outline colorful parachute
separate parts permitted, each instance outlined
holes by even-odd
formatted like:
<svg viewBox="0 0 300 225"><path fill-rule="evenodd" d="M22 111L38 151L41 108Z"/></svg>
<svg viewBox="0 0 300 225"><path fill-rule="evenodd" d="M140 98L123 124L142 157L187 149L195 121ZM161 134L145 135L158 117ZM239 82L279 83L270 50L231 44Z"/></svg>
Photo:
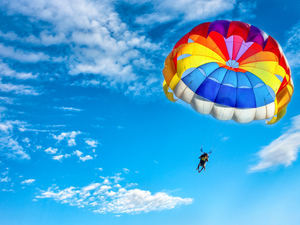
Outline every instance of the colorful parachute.
<svg viewBox="0 0 300 225"><path fill-rule="evenodd" d="M294 88L289 65L280 46L275 39L256 27L243 22L237 21L218 20L213 22L207 22L199 25L194 28L177 42L172 51L165 60L165 66L163 70L163 74L165 79L163 86L164 91L168 99L172 101L176 101L173 94L177 97L190 104L198 112L204 114L210 114L220 120L228 120L232 119L240 123L246 123L253 120L272 119L267 123L272 124L278 121L285 115L287 106L291 99ZM173 92L169 93L169 87Z"/></svg>

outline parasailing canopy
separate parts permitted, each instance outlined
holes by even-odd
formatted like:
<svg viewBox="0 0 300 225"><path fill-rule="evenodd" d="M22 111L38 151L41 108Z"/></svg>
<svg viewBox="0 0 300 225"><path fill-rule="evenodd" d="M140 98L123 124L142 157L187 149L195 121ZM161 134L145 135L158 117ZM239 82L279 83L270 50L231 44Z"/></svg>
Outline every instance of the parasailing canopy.
<svg viewBox="0 0 300 225"><path fill-rule="evenodd" d="M273 124L280 120L285 114L287 106L291 99L294 89L290 68L285 56L280 46L275 39L256 27L243 22L237 21L218 20L218 21L202 23L194 28L177 42L165 61L165 66L163 70L164 80L163 88L166 95L169 100L175 102L174 95L178 98L189 104L198 112L202 114L210 114L220 120L233 120L239 123L246 123L256 120L271 119L267 124ZM168 92L171 88L172 92Z"/></svg>

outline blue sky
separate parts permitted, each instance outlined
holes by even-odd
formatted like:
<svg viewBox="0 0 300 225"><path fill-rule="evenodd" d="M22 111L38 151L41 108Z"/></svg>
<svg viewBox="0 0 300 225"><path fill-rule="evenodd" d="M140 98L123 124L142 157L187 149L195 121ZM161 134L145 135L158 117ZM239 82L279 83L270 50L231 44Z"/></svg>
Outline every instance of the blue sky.
<svg viewBox="0 0 300 225"><path fill-rule="evenodd" d="M299 86L300 30L299 3L295 1L245 1L225 0L133 1L43 0L1 0L0 5L0 116L0 213L1 223L8 225L20 224L24 225L77 224L192 224L198 223L231 225L244 224L296 225L300 219L298 210L300 206L299 178L300 166L298 155L300 144ZM241 125L234 122L218 122L210 116L203 116L196 113L182 102L172 103L165 98L162 89L164 60L180 37L200 23L218 19L241 20L259 27L277 40L282 47L289 61L295 85L295 92L285 117L275 125L269 126L262 121ZM214 151L207 166L207 172L196 173L200 145L207 151L213 146Z"/></svg>

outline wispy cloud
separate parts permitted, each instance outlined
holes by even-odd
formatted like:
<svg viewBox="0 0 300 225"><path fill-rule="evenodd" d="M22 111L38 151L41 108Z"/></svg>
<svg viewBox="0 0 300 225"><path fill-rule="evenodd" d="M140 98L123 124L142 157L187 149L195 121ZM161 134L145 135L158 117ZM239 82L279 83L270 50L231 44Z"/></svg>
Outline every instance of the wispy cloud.
<svg viewBox="0 0 300 225"><path fill-rule="evenodd" d="M5 92L12 92L16 94L25 95L39 95L39 94L35 88L31 86L23 85L15 85L11 83L2 83L2 79L0 77L0 91Z"/></svg>
<svg viewBox="0 0 300 225"><path fill-rule="evenodd" d="M66 111L82 111L82 109L79 109L71 107L56 107L56 108Z"/></svg>
<svg viewBox="0 0 300 225"><path fill-rule="evenodd" d="M104 182L111 178L107 178L101 183L93 183L81 188L77 188L72 186L61 190L56 186L54 185L46 190L41 190L41 194L35 197L40 199L45 198L51 198L60 203L78 207L79 208L85 208L97 213L114 213L118 214L123 213L132 214L145 213L153 211L169 210L181 205L187 205L192 203L193 199L176 197L171 196L164 192L160 192L153 194L149 191L137 189L129 189L124 188L119 184L113 186L109 186L109 182ZM130 185L126 186L130 188Z"/></svg>
<svg viewBox="0 0 300 225"><path fill-rule="evenodd" d="M254 10L256 10L257 4L257 2L255 1L243 1L238 4L238 8L239 20L250 19L254 19L256 18L256 14L254 14Z"/></svg>
<svg viewBox="0 0 300 225"><path fill-rule="evenodd" d="M80 156L79 159L84 162L84 161L91 160L94 158L89 155L85 155L87 156Z"/></svg>
<svg viewBox="0 0 300 225"><path fill-rule="evenodd" d="M58 150L59 149L55 148L50 147L46 149L45 152L49 154L55 154Z"/></svg>
<svg viewBox="0 0 300 225"><path fill-rule="evenodd" d="M79 158L83 153L81 151L77 150L72 153L73 154L74 154L78 156Z"/></svg>
<svg viewBox="0 0 300 225"><path fill-rule="evenodd" d="M23 181L22 180L21 184L25 184L29 185L33 183L34 181L35 183L35 179L28 179Z"/></svg>
<svg viewBox="0 0 300 225"><path fill-rule="evenodd" d="M63 158L67 158L71 156L70 154L66 154L64 155L57 155L52 157L53 160L61 161Z"/></svg>
<svg viewBox="0 0 300 225"><path fill-rule="evenodd" d="M98 141L90 139L88 139L84 142L90 147L92 147L96 148L99 143L98 142Z"/></svg>
<svg viewBox="0 0 300 225"><path fill-rule="evenodd" d="M13 128L13 126L10 121L6 121L4 122L0 122L0 131L7 133L11 132Z"/></svg>
<svg viewBox="0 0 300 225"><path fill-rule="evenodd" d="M300 67L300 19L297 24L291 28L291 29L288 33L288 39L284 48L285 52L286 52L286 56L288 60L291 67L295 69Z"/></svg>
<svg viewBox="0 0 300 225"><path fill-rule="evenodd" d="M128 174L130 171L129 169L125 168L121 169L125 172L124 173Z"/></svg>
<svg viewBox="0 0 300 225"><path fill-rule="evenodd" d="M221 14L225 13L231 10L235 7L236 1L234 0L182 0L178 0L174 5L174 1L170 0L162 1L156 0L151 2L153 6L153 12L146 14L140 16L136 18L135 22L139 24L146 25L150 25L156 23L164 23L176 20L178 20L182 23L184 23L196 20L202 20L214 17ZM139 1L140 4L147 2L148 5L150 3L147 1Z"/></svg>
<svg viewBox="0 0 300 225"><path fill-rule="evenodd" d="M21 145L19 145L18 141L14 139L9 136L5 136L0 138L0 151L9 158L24 159L30 159L30 157L25 151Z"/></svg>
<svg viewBox="0 0 300 225"><path fill-rule="evenodd" d="M230 137L224 137L220 140L224 142L228 140Z"/></svg>
<svg viewBox="0 0 300 225"><path fill-rule="evenodd" d="M59 135L54 135L54 134L52 135L54 139L58 140L58 142L60 142L65 139L67 140L68 144L68 146L74 146L76 145L75 138L78 134L82 134L81 133L80 131L75 132L77 131L73 131L71 132L63 132Z"/></svg>
<svg viewBox="0 0 300 225"><path fill-rule="evenodd" d="M0 178L0 182L9 182L11 179L12 178L6 177L4 178Z"/></svg>
<svg viewBox="0 0 300 225"><path fill-rule="evenodd" d="M29 18L34 23L38 21L45 21L49 25L37 35L31 34L29 36L21 38L13 32L0 33L2 37L12 41L19 41L23 43L29 43L33 45L39 45L57 47L63 44L70 47L70 55L63 59L59 57L56 58L40 52L28 52L20 49L16 50L12 47L0 46L1 51L0 55L24 62L53 61L57 62L64 60L69 70L69 74L75 75L80 74L92 74L99 75L105 80L109 82L107 86L113 86L117 83L127 83L135 80L139 78L133 68L134 60L138 59L141 61L134 66L138 68L144 68L144 65L154 65L151 61L150 57L147 57L148 52L152 52L159 49L159 45L153 43L144 35L131 31L127 25L122 22L111 1L92 1L80 0L76 1L68 0L62 2L46 0L22 0L22 2L15 0L0 4L4 8L15 14L20 14ZM97 85L98 81L86 83L81 85Z"/></svg>
<svg viewBox="0 0 300 225"><path fill-rule="evenodd" d="M12 78L23 79L21 80L32 79L37 78L38 74L34 75L31 73L18 72L12 69L5 63L1 60L0 61L0 76L6 76ZM1 48L1 43L0 46Z"/></svg>
<svg viewBox="0 0 300 225"><path fill-rule="evenodd" d="M257 153L259 160L257 164L249 168L249 172L256 172L274 168L280 165L289 166L296 160L299 151L300 145L300 114L292 119L292 123L291 127L278 138L270 143L269 145L262 148L262 150Z"/></svg>
<svg viewBox="0 0 300 225"><path fill-rule="evenodd" d="M62 58L51 57L48 55L43 54L45 53L40 52L34 53L36 52L29 52L18 49L16 50L12 47L7 47L0 43L0 56L2 56L4 58L10 58L21 62L34 63L41 61L51 61L49 60L56 62L62 61Z"/></svg>
<svg viewBox="0 0 300 225"><path fill-rule="evenodd" d="M6 97L0 97L0 101L5 103L8 104L13 104L14 100L14 98Z"/></svg>

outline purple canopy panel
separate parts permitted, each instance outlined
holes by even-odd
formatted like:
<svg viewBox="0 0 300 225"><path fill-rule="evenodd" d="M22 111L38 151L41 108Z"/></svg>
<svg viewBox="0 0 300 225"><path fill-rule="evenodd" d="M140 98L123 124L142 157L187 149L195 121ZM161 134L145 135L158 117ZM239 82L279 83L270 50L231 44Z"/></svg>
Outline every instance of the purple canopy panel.
<svg viewBox="0 0 300 225"><path fill-rule="evenodd" d="M266 39L267 39L268 35L264 32L258 28L254 26L250 26L252 27L250 28L246 42L254 42L262 46L262 48L264 47Z"/></svg>
<svg viewBox="0 0 300 225"><path fill-rule="evenodd" d="M230 21L224 20L218 20L213 22L212 22L209 27L207 35L210 35L208 34L212 31L215 31L219 33L225 37L227 36L228 29L230 24Z"/></svg>

